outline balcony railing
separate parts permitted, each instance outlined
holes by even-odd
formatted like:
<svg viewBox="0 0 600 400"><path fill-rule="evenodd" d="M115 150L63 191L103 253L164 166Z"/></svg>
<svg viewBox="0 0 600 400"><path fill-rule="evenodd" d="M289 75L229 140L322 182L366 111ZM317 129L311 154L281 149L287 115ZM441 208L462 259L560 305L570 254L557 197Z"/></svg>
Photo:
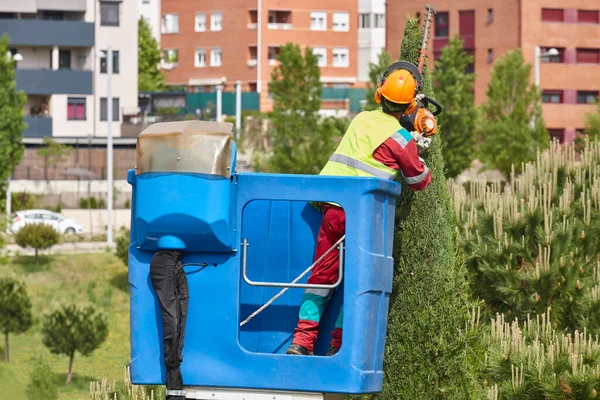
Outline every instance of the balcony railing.
<svg viewBox="0 0 600 400"><path fill-rule="evenodd" d="M268 23L268 29L275 30L291 30L292 28L292 24L290 23Z"/></svg>
<svg viewBox="0 0 600 400"><path fill-rule="evenodd" d="M16 71L16 78L17 90L23 90L26 94L47 95L57 94L88 95L92 95L92 72L84 70L76 70L62 69L58 70L44 69L21 69L19 67Z"/></svg>
<svg viewBox="0 0 600 400"><path fill-rule="evenodd" d="M27 138L38 137L51 137L53 133L52 122L52 118L44 116L25 116L24 121L28 126L23 133L23 137L29 137Z"/></svg>
<svg viewBox="0 0 600 400"><path fill-rule="evenodd" d="M0 32L6 33L10 38L12 47L21 45L30 46L50 46L73 47L93 47L95 40L95 35L94 24L81 21L67 21L27 19L15 20L17 19L0 19Z"/></svg>

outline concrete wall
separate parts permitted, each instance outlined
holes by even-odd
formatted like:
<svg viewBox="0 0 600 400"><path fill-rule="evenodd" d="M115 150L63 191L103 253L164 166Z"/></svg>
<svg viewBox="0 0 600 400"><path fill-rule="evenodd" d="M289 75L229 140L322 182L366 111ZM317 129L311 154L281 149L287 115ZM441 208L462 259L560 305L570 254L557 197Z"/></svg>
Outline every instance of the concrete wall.
<svg viewBox="0 0 600 400"><path fill-rule="evenodd" d="M64 217L76 220L83 225L83 234L99 234L106 233L107 218L107 214L106 210L91 210L91 212L85 209L74 209L68 210L64 209L61 213ZM117 237L119 235L118 231L123 227L128 229L130 226L131 211L128 209L118 209L113 211L113 227Z"/></svg>

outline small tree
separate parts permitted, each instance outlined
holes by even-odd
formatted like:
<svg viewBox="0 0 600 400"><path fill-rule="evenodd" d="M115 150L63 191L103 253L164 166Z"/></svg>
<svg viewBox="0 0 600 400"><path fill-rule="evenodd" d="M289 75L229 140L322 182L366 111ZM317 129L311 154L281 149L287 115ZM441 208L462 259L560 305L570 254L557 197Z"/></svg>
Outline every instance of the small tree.
<svg viewBox="0 0 600 400"><path fill-rule="evenodd" d="M15 63L10 55L8 46L9 42L8 36L4 35L0 38L0 180L5 181L12 173L15 167L21 160L24 150L24 146L22 143L22 134L27 126L23 120L24 112L23 110L27 100L26 96L22 91L16 92L15 73Z"/></svg>
<svg viewBox="0 0 600 400"><path fill-rule="evenodd" d="M27 386L26 393L28 400L58 400L58 394L57 387L54 381L54 375L52 370L46 361L40 358L34 368L30 375L30 381Z"/></svg>
<svg viewBox="0 0 600 400"><path fill-rule="evenodd" d="M35 258L36 266L39 262L38 251L50 248L58 243L59 239L59 234L53 227L43 224L27 224L20 229L15 236L15 241L20 247L25 248L30 247L35 249Z"/></svg>
<svg viewBox="0 0 600 400"><path fill-rule="evenodd" d="M126 266L128 265L128 253L130 242L130 229L124 229L121 235L115 239L116 245L115 253L118 258L121 259Z"/></svg>
<svg viewBox="0 0 600 400"><path fill-rule="evenodd" d="M486 162L488 167L498 168L507 178L514 163L516 172L520 172L522 164L535 159L538 148L542 150L548 148L550 142L542 116L540 94L538 88L530 82L531 65L525 63L522 56L521 50L515 50L496 61L488 87L487 92L488 101L482 105L482 114L484 123L479 127L482 140L480 151L482 161Z"/></svg>
<svg viewBox="0 0 600 400"><path fill-rule="evenodd" d="M7 362L10 361L9 342L9 333L17 334L26 332L33 325L32 307L30 299L27 293L25 284L12 278L2 278L0 281L0 328L5 336L5 358Z"/></svg>
<svg viewBox="0 0 600 400"><path fill-rule="evenodd" d="M473 56L468 55L463 48L463 42L456 36L450 40L449 44L442 49L440 58L435 64L435 69L433 73L433 80L436 84L436 98L445 109L438 118L444 137L442 151L446 168L446 177L455 177L471 165L475 151L475 130L477 122L477 110L474 104L473 87L475 75L471 73L465 73L465 68L473 61Z"/></svg>
<svg viewBox="0 0 600 400"><path fill-rule="evenodd" d="M387 67L391 65L392 61L390 54L385 51L383 48L381 52L378 56L377 63L369 62L369 82L367 83L366 98L367 104L364 110L374 110L380 106L375 102L374 95L380 79Z"/></svg>
<svg viewBox="0 0 600 400"><path fill-rule="evenodd" d="M70 304L68 305L62 305L44 316L42 322L43 326L42 330L43 342L52 354L67 355L69 358L69 364L66 382L68 385L71 381L73 362L76 351L84 356L88 356L102 344L106 339L108 335L108 324L105 316L93 305L81 306Z"/></svg>
<svg viewBox="0 0 600 400"><path fill-rule="evenodd" d="M159 67L161 56L157 40L153 37L149 26L141 16L138 22L138 89L141 91L160 91L165 89L165 79L164 74L160 71Z"/></svg>
<svg viewBox="0 0 600 400"><path fill-rule="evenodd" d="M37 155L43 160L44 166L44 171L45 179L48 180L49 179L47 171L48 167L55 167L59 164L64 163L67 159L73 152L73 148L67 145L61 144L50 138L46 137L43 140L43 147L40 147L37 151Z"/></svg>
<svg viewBox="0 0 600 400"><path fill-rule="evenodd" d="M269 134L272 145L272 152L266 164L268 171L284 173L318 173L325 164L330 155L335 149L336 143L335 139L342 134L331 121L320 122L321 90L320 75L317 58L308 47L303 57L300 46L289 43L281 47L277 58L279 65L272 71L272 81L270 85L270 92L273 98L273 111L270 116L270 123Z"/></svg>
<svg viewBox="0 0 600 400"><path fill-rule="evenodd" d="M600 102L597 102L596 106L596 110L587 114L585 120L585 133L593 140L600 138Z"/></svg>

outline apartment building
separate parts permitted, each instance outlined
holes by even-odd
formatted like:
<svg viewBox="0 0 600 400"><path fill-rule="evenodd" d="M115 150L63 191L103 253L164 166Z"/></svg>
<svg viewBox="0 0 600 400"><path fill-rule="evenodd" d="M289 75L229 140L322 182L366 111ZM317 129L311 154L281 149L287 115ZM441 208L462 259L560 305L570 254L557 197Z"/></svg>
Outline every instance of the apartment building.
<svg viewBox="0 0 600 400"><path fill-rule="evenodd" d="M327 1L307 0L300 2L293 0L232 0L225 2L218 0L208 0L200 2L189 0L163 0L161 7L161 45L164 57L162 65L169 85L182 86L192 91L210 91L223 84L223 90L233 90L236 81L241 81L243 91L259 91L261 100L261 109L268 109L271 105L268 92L270 78L280 46L292 41L302 47L310 46L318 57L323 85L331 87L354 87L360 84L358 75L358 1L331 0Z"/></svg>
<svg viewBox="0 0 600 400"><path fill-rule="evenodd" d="M115 147L134 144L136 139L119 140L123 118L137 113L137 2L114 0L21 0L0 2L0 31L7 33L10 38L10 51L16 62L16 86L27 94L27 103L24 108L27 129L24 133L26 151L23 161L16 171L17 180L39 175L40 164L35 155L35 147L41 143L44 137L51 137L60 142L74 145L81 141L92 142L97 146L105 145L108 126L107 115L107 98L108 92L106 52L110 45L113 51L112 102L113 106L112 131L115 138ZM90 168L93 162L103 162L100 153L106 154L104 149L97 148L88 154ZM103 165L98 164L95 169L99 176L105 165L105 160Z"/></svg>
<svg viewBox="0 0 600 400"><path fill-rule="evenodd" d="M160 16L161 0L137 0L138 4L138 18L144 18L148 24L153 35L157 40L160 44L160 28L161 14Z"/></svg>
<svg viewBox="0 0 600 400"><path fill-rule="evenodd" d="M385 15L385 0L359 0L358 8L358 82L369 82L369 63L377 61L379 55L385 48L385 24L386 20Z"/></svg>
<svg viewBox="0 0 600 400"><path fill-rule="evenodd" d="M463 39L465 50L474 56L474 63L468 69L476 73L475 100L478 105L486 100L486 91L494 61L511 50L521 48L526 62L535 65L537 47L539 47L539 84L542 91L543 113L546 125L551 135L564 142L571 142L585 126L585 115L593 109L600 90L600 4L599 0L574 0L567 3L556 0L441 0L430 2L436 11L429 48L430 59L436 59L450 38L457 34ZM387 18L386 47L393 57L398 57L407 15L419 13L422 19L425 12L423 2L414 0L388 2L386 12ZM532 82L535 78L535 68L532 68Z"/></svg>

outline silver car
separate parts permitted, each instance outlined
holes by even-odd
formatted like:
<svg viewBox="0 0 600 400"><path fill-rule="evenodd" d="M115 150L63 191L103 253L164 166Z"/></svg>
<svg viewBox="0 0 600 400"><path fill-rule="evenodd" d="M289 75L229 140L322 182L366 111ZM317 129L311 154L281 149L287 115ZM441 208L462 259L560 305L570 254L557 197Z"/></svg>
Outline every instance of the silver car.
<svg viewBox="0 0 600 400"><path fill-rule="evenodd" d="M82 233L83 231L82 224L75 220L66 218L61 215L51 211L38 209L39 210L23 210L11 214L11 223L9 229L13 234L18 232L22 227L28 224L46 224L52 226L55 230L61 234L69 234Z"/></svg>

